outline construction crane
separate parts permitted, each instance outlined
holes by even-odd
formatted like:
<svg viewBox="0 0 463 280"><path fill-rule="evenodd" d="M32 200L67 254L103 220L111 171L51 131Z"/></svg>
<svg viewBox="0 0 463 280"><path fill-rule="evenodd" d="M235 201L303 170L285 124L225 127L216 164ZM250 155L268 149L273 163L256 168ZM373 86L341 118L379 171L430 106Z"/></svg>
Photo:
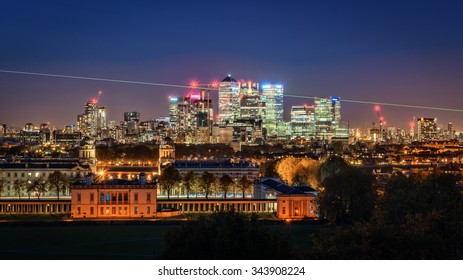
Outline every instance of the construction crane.
<svg viewBox="0 0 463 280"><path fill-rule="evenodd" d="M102 95L102 92L101 89L98 93L98 94L97 98L93 98L92 101L93 104L98 104L100 96Z"/></svg>

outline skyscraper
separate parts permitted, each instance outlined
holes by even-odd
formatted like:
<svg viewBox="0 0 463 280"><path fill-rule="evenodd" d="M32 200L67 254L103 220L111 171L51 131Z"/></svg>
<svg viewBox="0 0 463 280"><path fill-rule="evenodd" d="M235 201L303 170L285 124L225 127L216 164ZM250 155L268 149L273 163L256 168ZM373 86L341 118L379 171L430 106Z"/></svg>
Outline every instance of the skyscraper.
<svg viewBox="0 0 463 280"><path fill-rule="evenodd" d="M283 122L283 94L284 90L283 85L279 84L266 84L262 86L262 91L263 97L266 103L265 106L265 116L263 122L264 127L267 131L267 136L275 136L282 133L278 133L278 125Z"/></svg>
<svg viewBox="0 0 463 280"><path fill-rule="evenodd" d="M87 102L85 105L85 110L83 114L79 115L78 116L78 128L82 134L83 136L94 137L96 136L97 132L97 111L96 102L92 101Z"/></svg>
<svg viewBox="0 0 463 280"><path fill-rule="evenodd" d="M127 135L137 135L139 134L140 114L139 112L124 112L124 122L126 123L127 129Z"/></svg>
<svg viewBox="0 0 463 280"><path fill-rule="evenodd" d="M453 124L453 122L449 122L448 125L448 140L452 140L455 139L455 132Z"/></svg>
<svg viewBox="0 0 463 280"><path fill-rule="evenodd" d="M101 107L97 108L97 121L96 119L97 125L97 134L100 135L101 135L102 131L107 129L107 116L106 112L107 112L105 107Z"/></svg>
<svg viewBox="0 0 463 280"><path fill-rule="evenodd" d="M219 107L218 109L219 119L219 123L223 124L228 123L232 123L235 118L239 117L239 89L238 82L229 75L220 82L218 94L218 103Z"/></svg>
<svg viewBox="0 0 463 280"><path fill-rule="evenodd" d="M169 122L173 125L175 126L177 124L178 106L178 98L176 97L169 97Z"/></svg>
<svg viewBox="0 0 463 280"><path fill-rule="evenodd" d="M417 122L418 134L418 141L427 141L438 140L437 129L437 119L435 118L419 118Z"/></svg>
<svg viewBox="0 0 463 280"><path fill-rule="evenodd" d="M321 139L329 140L341 131L343 135L347 130L344 128L340 130L341 118L341 105L339 97L335 96L329 98L324 98L316 97L315 100L314 117L315 115L315 128L316 136Z"/></svg>
<svg viewBox="0 0 463 280"><path fill-rule="evenodd" d="M306 105L302 106L291 106L291 134L292 138L301 137L306 139L310 139L315 137L315 125L314 106L309 106Z"/></svg>
<svg viewBox="0 0 463 280"><path fill-rule="evenodd" d="M194 111L193 114L195 115L196 119L196 127L210 127L212 126L213 118L213 108L212 101L209 96L209 94L207 90L201 90L200 93L200 99L196 100L193 101L193 107Z"/></svg>
<svg viewBox="0 0 463 280"><path fill-rule="evenodd" d="M265 96L261 95L259 91L259 84L251 81L246 82L239 82L239 91L240 105L239 109L240 111L239 119L252 119L263 120L265 116L265 109L266 103Z"/></svg>

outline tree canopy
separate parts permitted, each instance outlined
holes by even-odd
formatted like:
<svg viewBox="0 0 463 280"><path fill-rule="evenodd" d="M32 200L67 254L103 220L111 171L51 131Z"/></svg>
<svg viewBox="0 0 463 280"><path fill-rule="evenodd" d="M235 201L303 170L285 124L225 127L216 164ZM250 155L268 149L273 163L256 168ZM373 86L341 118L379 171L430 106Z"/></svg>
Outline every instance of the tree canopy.
<svg viewBox="0 0 463 280"><path fill-rule="evenodd" d="M292 258L292 248L287 237L277 232L270 232L262 227L255 216L250 216L234 212L216 212L212 214L199 216L199 219L185 222L180 229L176 229L169 232L165 235L166 246L162 256L163 259L224 259L228 260L239 259L288 259Z"/></svg>
<svg viewBox="0 0 463 280"><path fill-rule="evenodd" d="M373 178L371 174L368 174L359 168L355 167L347 167L335 173L333 173L322 182L322 188L320 188L319 201L320 216L338 224L368 221L372 215L375 206L377 195L377 191L373 184Z"/></svg>
<svg viewBox="0 0 463 280"><path fill-rule="evenodd" d="M173 166L169 166L161 172L161 174L158 179L158 182L162 188L167 194L168 198L170 198L170 194L173 189L179 184L182 179L180 174L178 170L174 167Z"/></svg>

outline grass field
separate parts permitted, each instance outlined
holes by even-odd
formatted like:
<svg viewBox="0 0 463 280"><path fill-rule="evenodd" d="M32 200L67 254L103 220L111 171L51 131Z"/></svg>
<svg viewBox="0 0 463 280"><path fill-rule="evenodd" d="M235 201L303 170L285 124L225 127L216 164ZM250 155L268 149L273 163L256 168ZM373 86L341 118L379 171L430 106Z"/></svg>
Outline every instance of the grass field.
<svg viewBox="0 0 463 280"><path fill-rule="evenodd" d="M168 231L179 227L179 224L126 225L47 225L32 226L18 224L20 225L0 226L0 259L132 259L158 259L164 248L164 234ZM263 226L271 230L277 230L291 239L294 247L302 249L309 248L311 245L308 237L311 233L318 232L321 226L313 225L264 224Z"/></svg>

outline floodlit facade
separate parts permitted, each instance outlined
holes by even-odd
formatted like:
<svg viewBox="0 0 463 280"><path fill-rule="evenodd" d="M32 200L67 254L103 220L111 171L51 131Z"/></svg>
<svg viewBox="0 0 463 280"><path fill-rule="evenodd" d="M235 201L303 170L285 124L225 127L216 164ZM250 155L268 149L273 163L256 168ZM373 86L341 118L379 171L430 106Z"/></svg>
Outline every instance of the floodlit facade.
<svg viewBox="0 0 463 280"><path fill-rule="evenodd" d="M314 111L315 107L313 106L302 105L304 106L291 106L291 134L292 138L300 137L306 139L310 139L315 137L315 120Z"/></svg>
<svg viewBox="0 0 463 280"><path fill-rule="evenodd" d="M85 105L84 113L77 116L77 127L78 131L82 133L82 136L87 137L98 138L102 138L107 129L107 109L104 107L97 107L98 102L97 98L87 102Z"/></svg>
<svg viewBox="0 0 463 280"><path fill-rule="evenodd" d="M261 95L259 91L259 84L251 81L246 82L239 82L240 113L240 119L252 119L263 120L265 117L266 103L265 96Z"/></svg>
<svg viewBox="0 0 463 280"><path fill-rule="evenodd" d="M218 97L218 106L219 122L220 124L233 123L235 118L239 117L239 86L237 81L229 75L221 81L219 86Z"/></svg>
<svg viewBox="0 0 463 280"><path fill-rule="evenodd" d="M173 125L175 126L177 124L178 106L178 98L176 97L169 97L169 122Z"/></svg>
<svg viewBox="0 0 463 280"><path fill-rule="evenodd" d="M144 174L140 174L140 179L131 181L121 180L114 180L94 182L91 175L87 175L85 181L77 183L72 187L71 202L71 218L91 218L104 219L127 218L143 218L156 217L156 184L145 180Z"/></svg>
<svg viewBox="0 0 463 280"><path fill-rule="evenodd" d="M418 141L429 141L438 140L437 118L420 118L417 120L418 132Z"/></svg>
<svg viewBox="0 0 463 280"><path fill-rule="evenodd" d="M348 137L348 128L347 124L341 125L341 102L339 97L333 96L332 98L326 98L316 97L314 101L315 103L314 113L315 121L315 130L317 138L325 140L329 140L333 137Z"/></svg>
<svg viewBox="0 0 463 280"><path fill-rule="evenodd" d="M284 88L282 84L265 84L261 86L263 98L265 102L265 115L263 123L264 127L267 131L267 135L270 136L282 135L281 130L278 129L280 124L283 122L283 96Z"/></svg>

